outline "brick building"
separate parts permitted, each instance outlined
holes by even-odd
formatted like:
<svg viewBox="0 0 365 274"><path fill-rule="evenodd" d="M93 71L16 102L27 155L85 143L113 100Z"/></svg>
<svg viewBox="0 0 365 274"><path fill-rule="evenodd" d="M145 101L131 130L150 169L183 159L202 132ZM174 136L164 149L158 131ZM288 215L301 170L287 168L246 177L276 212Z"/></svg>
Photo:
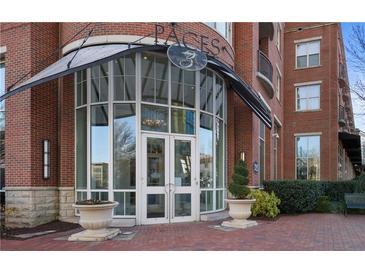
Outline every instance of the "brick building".
<svg viewBox="0 0 365 274"><path fill-rule="evenodd" d="M114 223L119 224L142 224L198 220L225 209L226 186L231 178L234 163L241 158L246 159L250 172L250 184L259 188L264 180L287 179L324 180L350 179L355 176L355 166L361 164L360 138L355 128L340 23L218 23L97 23L0 23L0 80L5 104L1 105L1 187L6 197L6 223L10 226L33 226L56 219L72 222L77 215L70 205L76 200L91 198L115 200L120 203L114 212ZM207 66L201 70L190 69L193 56L187 56L177 64L167 57L167 49L178 43L199 49L205 54L193 54L207 58Z"/></svg>

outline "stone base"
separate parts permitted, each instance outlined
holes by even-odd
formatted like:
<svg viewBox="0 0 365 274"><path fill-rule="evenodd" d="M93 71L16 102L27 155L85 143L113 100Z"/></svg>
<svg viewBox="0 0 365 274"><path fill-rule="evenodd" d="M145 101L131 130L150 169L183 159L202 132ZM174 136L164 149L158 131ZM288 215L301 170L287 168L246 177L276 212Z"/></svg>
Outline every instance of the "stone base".
<svg viewBox="0 0 365 274"><path fill-rule="evenodd" d="M120 233L120 229L114 228L106 228L108 229L90 230L85 230L81 232L73 234L68 238L68 241L104 241L112 238L116 236Z"/></svg>
<svg viewBox="0 0 365 274"><path fill-rule="evenodd" d="M255 221L243 220L240 220L235 219L228 221L224 221L222 224L222 226L227 227L243 229L254 226L258 225L259 224Z"/></svg>
<svg viewBox="0 0 365 274"><path fill-rule="evenodd" d="M75 201L75 192L73 187L60 187L58 188L59 200L59 214L58 218L60 221L67 222L77 222L77 218L75 218L75 211L73 207L72 209L72 205Z"/></svg>

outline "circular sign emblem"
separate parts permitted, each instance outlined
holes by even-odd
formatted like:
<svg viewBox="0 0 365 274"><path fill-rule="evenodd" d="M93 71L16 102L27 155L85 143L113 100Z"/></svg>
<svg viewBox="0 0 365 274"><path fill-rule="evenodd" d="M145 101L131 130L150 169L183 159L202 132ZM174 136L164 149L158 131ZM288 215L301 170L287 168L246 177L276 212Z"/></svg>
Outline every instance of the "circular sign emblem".
<svg viewBox="0 0 365 274"><path fill-rule="evenodd" d="M189 47L181 46L177 44L170 45L167 51L167 55L170 61L176 66L182 69L190 71L196 71L201 70L205 68L207 64L207 56L202 52L197 49L196 49Z"/></svg>

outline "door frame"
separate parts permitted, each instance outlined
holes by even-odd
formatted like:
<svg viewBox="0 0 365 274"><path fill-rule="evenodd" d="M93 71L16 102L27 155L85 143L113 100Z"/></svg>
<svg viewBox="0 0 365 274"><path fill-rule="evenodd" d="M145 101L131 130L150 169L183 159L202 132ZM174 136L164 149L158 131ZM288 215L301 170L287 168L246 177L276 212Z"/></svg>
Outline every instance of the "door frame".
<svg viewBox="0 0 365 274"><path fill-rule="evenodd" d="M140 206L141 204L140 224L144 225L149 224L154 224L169 223L182 222L197 221L200 216L198 210L199 210L198 203L199 193L196 162L196 137L175 135L160 133L145 133L144 131L141 135L141 177ZM165 139L165 156L164 160L165 164L165 187L147 187L147 180L146 176L147 172L147 164L146 160L147 150L147 137ZM191 185L189 191L186 192L186 187L179 187L176 190L176 186L172 188L174 179L174 162L175 146L174 144L175 140L183 140L190 141L191 145ZM159 218L147 218L147 199L146 195L149 193L154 194L165 194L165 217ZM174 214L174 194L177 190L177 193L191 193L191 216L175 217Z"/></svg>

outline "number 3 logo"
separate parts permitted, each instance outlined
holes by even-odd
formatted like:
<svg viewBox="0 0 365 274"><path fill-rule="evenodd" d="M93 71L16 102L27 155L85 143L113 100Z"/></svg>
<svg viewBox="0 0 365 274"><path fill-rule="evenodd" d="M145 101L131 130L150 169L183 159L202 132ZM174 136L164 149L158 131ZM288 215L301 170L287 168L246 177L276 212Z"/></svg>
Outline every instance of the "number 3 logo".
<svg viewBox="0 0 365 274"><path fill-rule="evenodd" d="M181 59L179 63L182 68L190 68L194 63L193 59L196 57L196 53L194 51L190 50L187 50L181 53L185 56L185 59L182 60Z"/></svg>

